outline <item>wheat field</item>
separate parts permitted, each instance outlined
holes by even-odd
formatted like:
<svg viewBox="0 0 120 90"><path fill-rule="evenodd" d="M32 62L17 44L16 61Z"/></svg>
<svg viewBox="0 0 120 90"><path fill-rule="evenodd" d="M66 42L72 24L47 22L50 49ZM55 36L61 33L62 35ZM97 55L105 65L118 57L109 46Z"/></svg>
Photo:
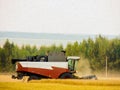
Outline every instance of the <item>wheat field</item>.
<svg viewBox="0 0 120 90"><path fill-rule="evenodd" d="M0 75L0 90L120 90L120 79L108 79L92 80L86 80L70 79L47 79L37 80L33 80L28 82L24 82L21 80L14 80L10 79L10 76L8 75Z"/></svg>

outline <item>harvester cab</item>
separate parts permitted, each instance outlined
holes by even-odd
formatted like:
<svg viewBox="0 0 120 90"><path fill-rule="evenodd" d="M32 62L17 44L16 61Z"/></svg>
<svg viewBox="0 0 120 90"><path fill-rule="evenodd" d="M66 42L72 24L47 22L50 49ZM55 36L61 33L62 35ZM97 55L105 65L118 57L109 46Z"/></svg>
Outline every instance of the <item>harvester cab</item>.
<svg viewBox="0 0 120 90"><path fill-rule="evenodd" d="M71 72L75 73L73 72L76 72L76 67L77 69L78 62L80 59L80 57L76 56L70 56L68 57L67 58L68 64L68 68Z"/></svg>

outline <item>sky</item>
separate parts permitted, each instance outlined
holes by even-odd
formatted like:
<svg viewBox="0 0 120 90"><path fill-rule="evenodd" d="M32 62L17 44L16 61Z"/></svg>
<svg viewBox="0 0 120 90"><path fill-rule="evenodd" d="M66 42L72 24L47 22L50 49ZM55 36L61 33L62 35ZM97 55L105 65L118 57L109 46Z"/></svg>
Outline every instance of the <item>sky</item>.
<svg viewBox="0 0 120 90"><path fill-rule="evenodd" d="M116 35L120 35L120 0L0 0L0 31L11 31L26 32L30 32L49 33L53 33L72 34L103 34Z"/></svg>

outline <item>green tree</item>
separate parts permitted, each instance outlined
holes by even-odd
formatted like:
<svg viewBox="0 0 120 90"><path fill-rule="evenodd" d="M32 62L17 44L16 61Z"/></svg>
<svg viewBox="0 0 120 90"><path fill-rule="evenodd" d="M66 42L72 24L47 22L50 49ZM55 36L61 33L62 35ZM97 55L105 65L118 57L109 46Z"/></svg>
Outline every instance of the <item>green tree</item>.
<svg viewBox="0 0 120 90"><path fill-rule="evenodd" d="M73 54L72 50L73 52L72 44L70 43L68 43L65 50L66 50L66 55L68 56L72 56Z"/></svg>
<svg viewBox="0 0 120 90"><path fill-rule="evenodd" d="M90 38L89 37L87 44L87 53L86 53L88 58L90 59L94 58L94 41Z"/></svg>
<svg viewBox="0 0 120 90"><path fill-rule="evenodd" d="M7 39L4 45L3 46L4 50L3 51L5 55L6 56L2 58L5 58L3 59L5 64L5 67L6 71L10 71L8 70L12 71L13 67L11 63L12 55L13 44L10 43L8 39Z"/></svg>
<svg viewBox="0 0 120 90"><path fill-rule="evenodd" d="M38 55L39 54L36 46L32 46L34 47L31 47L31 52L33 56Z"/></svg>
<svg viewBox="0 0 120 90"><path fill-rule="evenodd" d="M80 55L80 48L78 42L77 41L73 43L75 44L72 45L72 51L73 55L78 56Z"/></svg>
<svg viewBox="0 0 120 90"><path fill-rule="evenodd" d="M88 56L87 55L87 42L88 41L84 40L80 43L79 48L80 46L80 55L82 55L84 57Z"/></svg>
<svg viewBox="0 0 120 90"><path fill-rule="evenodd" d="M63 47L61 43L60 45L56 47L56 51L59 52L61 52L63 49Z"/></svg>
<svg viewBox="0 0 120 90"><path fill-rule="evenodd" d="M12 53L12 58L20 58L21 57L20 52L20 50L18 46L13 44Z"/></svg>
<svg viewBox="0 0 120 90"><path fill-rule="evenodd" d="M3 49L1 49L0 54L1 66L0 65L1 69L0 71L2 72L5 72L6 70L6 63L7 63L5 54L5 50Z"/></svg>
<svg viewBox="0 0 120 90"><path fill-rule="evenodd" d="M120 66L120 40L118 39L114 39L110 41L109 48L107 52L108 60L109 64L109 68L112 70L119 70Z"/></svg>
<svg viewBox="0 0 120 90"><path fill-rule="evenodd" d="M41 46L39 51L40 51L39 55L46 55L47 51L48 51L48 47L44 46Z"/></svg>

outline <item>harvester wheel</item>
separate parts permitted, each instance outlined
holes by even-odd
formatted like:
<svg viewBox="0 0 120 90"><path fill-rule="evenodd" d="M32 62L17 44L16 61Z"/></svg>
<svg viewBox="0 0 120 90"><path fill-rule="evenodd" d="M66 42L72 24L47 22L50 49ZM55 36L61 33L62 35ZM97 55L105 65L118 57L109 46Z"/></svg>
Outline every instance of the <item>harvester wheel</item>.
<svg viewBox="0 0 120 90"><path fill-rule="evenodd" d="M62 73L64 74L60 75L60 79L68 79L73 78L73 75L69 73Z"/></svg>

